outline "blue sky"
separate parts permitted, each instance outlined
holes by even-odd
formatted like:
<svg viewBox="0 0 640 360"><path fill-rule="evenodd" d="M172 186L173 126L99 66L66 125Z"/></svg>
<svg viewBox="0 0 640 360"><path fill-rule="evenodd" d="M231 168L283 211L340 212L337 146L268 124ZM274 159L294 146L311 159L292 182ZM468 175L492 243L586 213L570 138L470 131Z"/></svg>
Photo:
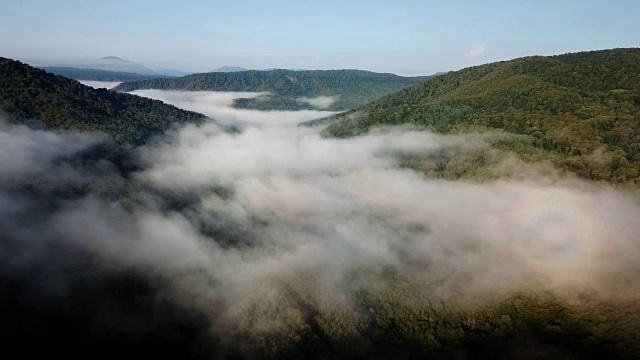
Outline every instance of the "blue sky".
<svg viewBox="0 0 640 360"><path fill-rule="evenodd" d="M253 68L301 68L310 69L355 68L409 75L428 74L438 71L453 70L472 65L530 55L547 55L586 50L640 46L640 0L567 0L403 1L399 0L303 1L213 1L193 0L173 1L99 0L0 0L0 56L22 59L95 58L114 55L155 68L174 68L192 71L207 71L225 65Z"/></svg>

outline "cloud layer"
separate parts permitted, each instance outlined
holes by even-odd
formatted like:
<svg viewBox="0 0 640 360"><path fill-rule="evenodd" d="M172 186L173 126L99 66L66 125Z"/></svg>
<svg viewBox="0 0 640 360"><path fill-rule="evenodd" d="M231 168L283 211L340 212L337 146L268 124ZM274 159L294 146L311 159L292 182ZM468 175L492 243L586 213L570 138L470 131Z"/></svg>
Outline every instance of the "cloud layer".
<svg viewBox="0 0 640 360"><path fill-rule="evenodd" d="M298 101L310 104L312 106L320 110L328 109L331 105L337 101L338 96L317 96L319 97L312 98L302 97L298 99Z"/></svg>
<svg viewBox="0 0 640 360"><path fill-rule="evenodd" d="M149 91L144 94L233 123L241 122L244 131L231 135L212 123L185 127L128 154L138 170L127 174L108 156L89 156L104 139L82 134L49 132L4 124L0 125L0 225L4 230L0 266L4 289L21 284L3 304L7 310L21 301L27 304L14 320L40 312L55 313L50 304L83 301L90 305L76 319L110 331L132 331L143 340L158 322L167 328L186 322L195 337L225 339L235 333L287 334L305 324L301 301L353 320L354 330L367 315L355 300L357 291L376 293L389 286L388 273L437 299L455 298L480 299L514 291L543 290L566 296L579 293L637 296L640 205L633 193L571 179L552 181L451 182L426 178L422 173L399 167L398 156L464 149L489 151L481 136L444 136L407 129L383 130L354 139L325 139L314 128L295 126L324 112L259 112L228 108L235 95ZM139 297L142 306L131 321L126 302L117 295ZM186 340L171 332L159 336L167 344Z"/></svg>
<svg viewBox="0 0 640 360"><path fill-rule="evenodd" d="M89 86L95 89L102 88L111 89L115 87L121 83L122 82L114 81L116 82L102 81L81 80L77 80L84 85Z"/></svg>

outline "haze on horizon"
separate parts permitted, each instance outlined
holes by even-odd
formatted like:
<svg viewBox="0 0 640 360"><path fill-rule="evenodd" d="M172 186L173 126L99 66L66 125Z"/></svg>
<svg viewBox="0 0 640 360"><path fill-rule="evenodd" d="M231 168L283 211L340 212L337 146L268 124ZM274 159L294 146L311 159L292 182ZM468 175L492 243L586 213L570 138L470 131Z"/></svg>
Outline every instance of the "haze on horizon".
<svg viewBox="0 0 640 360"><path fill-rule="evenodd" d="M175 68L186 71L204 72L226 65L258 69L275 68L331 69L352 68L405 75L422 75L462 68L467 66L531 55L547 55L598 49L639 46L640 25L635 17L640 11L640 3L632 0L609 1L541 1L522 3L494 0L481 3L469 1L354 1L350 2L328 1L310 3L291 1L264 2L258 1L214 2L196 0L186 3L164 0L151 3L140 1L70 1L48 2L25 0L0 2L0 55L25 61L34 60L87 59L113 55L157 69Z"/></svg>

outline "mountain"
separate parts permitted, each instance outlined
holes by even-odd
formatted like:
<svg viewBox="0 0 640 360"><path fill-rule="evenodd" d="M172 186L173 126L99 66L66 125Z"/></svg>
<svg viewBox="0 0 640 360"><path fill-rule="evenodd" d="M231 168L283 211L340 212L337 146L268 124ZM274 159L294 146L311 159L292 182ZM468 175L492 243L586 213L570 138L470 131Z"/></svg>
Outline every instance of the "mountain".
<svg viewBox="0 0 640 360"><path fill-rule="evenodd" d="M94 69L67 67L53 67L42 67L42 69L50 73L61 75L65 77L77 80L106 81L122 81L120 82L128 81L143 80L158 77L153 75L143 75L135 73L125 72L110 71Z"/></svg>
<svg viewBox="0 0 640 360"><path fill-rule="evenodd" d="M117 71L135 73L143 75L150 75L155 76L159 75L159 73L147 67L132 61L127 60L114 56L107 56L99 59L95 62L89 62L77 67L87 68L91 68L110 71Z"/></svg>
<svg viewBox="0 0 640 360"><path fill-rule="evenodd" d="M370 170L365 162L347 171L334 152L305 136L288 150L306 152L307 145L329 154L318 169L291 157L276 137L264 139L276 143L271 155L252 131L249 142L220 138L229 145L219 148L207 140L202 154L193 134L147 151L158 157L135 162L131 177L119 174L128 169L93 153L52 156L42 171L14 177L10 167L0 184L2 239L0 270L2 329L10 346L29 352L63 353L68 358L125 358L152 356L156 358L376 359L638 359L640 350L639 302L635 260L637 236L631 227L638 207L603 200L597 212L582 208L608 198L590 187L596 200L586 201L570 191L523 190L521 197L504 187L489 185L486 199L477 183L422 182L413 172L398 171L382 157ZM413 123L445 133L481 131L500 145L517 151L529 137L498 122L501 101L511 104L503 115L526 113L523 129L536 113L516 101L538 100L505 63L448 74L387 97L334 120L349 130L352 122L360 128L332 135L347 136L362 134L377 124L407 124L391 114L376 116L391 108L421 115L439 99L454 110L443 108ZM52 127L108 131L115 137L143 132L174 114L178 122L202 121L161 102L91 88L8 59L0 59L0 107L17 123L36 117ZM615 94L634 94L638 76L632 51L579 63L593 70L565 72L562 66L550 75L550 90L540 111L544 115L554 109L555 97L575 88L604 97L597 112L605 117L640 106L639 100L613 102L604 83L615 82ZM618 259L628 261L628 277L614 278L610 287L575 291L569 280L586 279L592 267L615 276ZM539 282L555 283L553 276L536 277L537 273L564 275L563 287L539 287ZM406 159L406 166L427 165L431 159ZM346 157L353 155L337 141L327 141ZM174 186L165 188L148 181L147 174ZM580 222L608 212L612 215L594 223ZM515 262L532 271L531 276L519 275ZM192 188L181 181L191 177L203 185ZM364 141L356 144L366 152L377 152ZM475 112L455 123L458 112L468 111ZM486 116L496 121L484 125L473 125ZM608 234L623 234L625 247ZM18 153L14 161L30 160L29 154ZM363 159L358 148L352 162ZM127 162L137 151L123 154ZM601 276L594 285L614 277ZM622 256L613 255L620 249L629 251ZM555 267L546 273L543 263ZM181 160L194 160L182 168ZM221 154L223 161L209 161ZM22 149L38 149L37 143ZM153 172L166 167L171 172Z"/></svg>
<svg viewBox="0 0 640 360"><path fill-rule="evenodd" d="M160 134L175 124L198 123L205 121L205 116L194 112L185 111L159 101L128 94L123 94L103 89L94 89L62 76L52 74L17 61L0 57L0 111L13 122L20 123L34 118L51 127L87 131L100 131L111 135L117 142L124 143L141 144L151 137Z"/></svg>
<svg viewBox="0 0 640 360"><path fill-rule="evenodd" d="M377 126L391 126L407 124L445 134L481 132L496 149L514 152L520 159L531 162L549 161L558 167L583 178L620 183L640 183L640 49L631 48L574 53L548 57L536 56L472 67L438 76L417 85L387 96L355 110L324 119L320 123L333 122L323 131L327 136L345 137L363 134ZM464 159L446 159L435 167L428 165L433 159L407 159L410 166L450 178L478 178L495 176L488 169L500 167L478 154Z"/></svg>
<svg viewBox="0 0 640 360"><path fill-rule="evenodd" d="M243 67L229 66L224 66L220 67L211 71L212 72L238 72L246 71L251 70Z"/></svg>
<svg viewBox="0 0 640 360"><path fill-rule="evenodd" d="M355 108L388 94L405 88L425 80L431 77L403 77L398 75L357 70L316 70L296 71L279 69L270 71L219 72L198 74L172 79L155 79L129 82L118 85L114 90L127 92L142 89L202 90L219 91L269 92L271 96L252 99L241 99L236 102L236 107L267 110L275 109L292 110L320 108L326 110L338 111Z"/></svg>
<svg viewBox="0 0 640 360"><path fill-rule="evenodd" d="M91 80L102 81L91 77L102 77L106 78L110 77L115 80L103 80L106 81L129 81L153 78L158 77L176 77L185 76L194 73L175 69L154 70L141 64L114 56L108 56L97 59L82 59L58 61L53 61L31 60L27 61L30 65L48 70L61 75L81 80ZM77 69L94 70L96 74L90 72L84 73L79 73ZM121 74L100 74L99 71L103 71L116 72ZM88 78L79 78L77 74ZM67 76L70 72L74 76ZM140 75L136 77L129 74Z"/></svg>
<svg viewBox="0 0 640 360"><path fill-rule="evenodd" d="M152 69L135 62L127 60L114 56L109 56L96 59L75 59L56 61L28 61L30 65L40 67L66 67L88 69L94 69L108 71L131 73L153 76L159 76L162 75Z"/></svg>

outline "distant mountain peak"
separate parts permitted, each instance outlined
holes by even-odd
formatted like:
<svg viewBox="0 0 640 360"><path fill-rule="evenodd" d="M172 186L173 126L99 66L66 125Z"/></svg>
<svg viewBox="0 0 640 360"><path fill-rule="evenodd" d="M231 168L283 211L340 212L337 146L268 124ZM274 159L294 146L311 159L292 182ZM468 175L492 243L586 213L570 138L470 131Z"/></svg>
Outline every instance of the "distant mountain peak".
<svg viewBox="0 0 640 360"><path fill-rule="evenodd" d="M83 59L72 59L57 61L49 61L41 62L38 66L45 67L49 66L78 68L85 69L92 69L116 72L122 72L153 76L159 76L160 74L152 69L138 63L115 56L106 56L106 57Z"/></svg>
<svg viewBox="0 0 640 360"><path fill-rule="evenodd" d="M243 67L233 66L223 66L221 67L220 67L211 71L212 72L235 72L248 71L249 69Z"/></svg>

